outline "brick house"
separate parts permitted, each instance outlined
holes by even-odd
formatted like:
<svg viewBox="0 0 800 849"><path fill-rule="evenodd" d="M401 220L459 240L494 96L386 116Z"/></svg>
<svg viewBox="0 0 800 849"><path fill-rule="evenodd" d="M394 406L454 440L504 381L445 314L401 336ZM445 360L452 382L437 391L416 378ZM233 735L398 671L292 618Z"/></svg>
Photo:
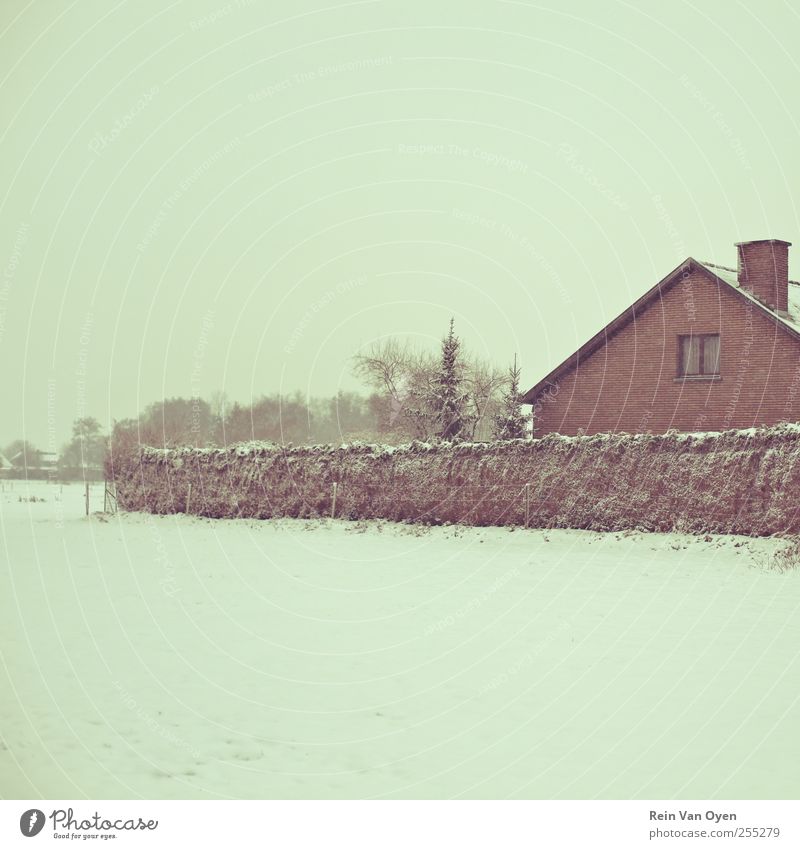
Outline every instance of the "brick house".
<svg viewBox="0 0 800 849"><path fill-rule="evenodd" d="M800 283L788 280L788 242L773 239L737 243L738 270L688 258L526 393L522 402L533 406L535 435L616 432L712 431L800 420Z"/></svg>

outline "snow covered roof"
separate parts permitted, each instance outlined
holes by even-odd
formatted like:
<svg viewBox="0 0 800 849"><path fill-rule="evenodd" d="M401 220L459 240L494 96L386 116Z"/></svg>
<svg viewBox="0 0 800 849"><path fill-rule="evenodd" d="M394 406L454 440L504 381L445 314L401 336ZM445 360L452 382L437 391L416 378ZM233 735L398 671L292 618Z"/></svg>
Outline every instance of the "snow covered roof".
<svg viewBox="0 0 800 849"><path fill-rule="evenodd" d="M772 314L775 318L795 331L800 332L800 282L790 280L788 288L788 313L783 313L770 309L757 299L747 290L742 288L738 281L738 275L735 269L706 262L699 263L721 280L737 290L740 294L758 305Z"/></svg>
<svg viewBox="0 0 800 849"><path fill-rule="evenodd" d="M751 302L772 320L800 340L800 283L789 280L788 304L789 308L786 314L771 309L739 285L736 270L707 262L701 262L689 257L634 303L530 389L523 395L522 403L533 405L539 395L600 348L613 336L631 322L655 299L662 296L683 277L683 273L698 269L717 280L726 284L741 297Z"/></svg>
<svg viewBox="0 0 800 849"><path fill-rule="evenodd" d="M11 459L13 461L20 461L29 468L40 468L53 466L57 465L60 456L55 452L33 450L30 454L30 462L26 462L26 457L25 452L21 451L17 452ZM4 468L1 462L0 463L0 468ZM13 467L11 463L8 467Z"/></svg>
<svg viewBox="0 0 800 849"><path fill-rule="evenodd" d="M0 470L7 470L13 468L13 467L9 460L0 452Z"/></svg>

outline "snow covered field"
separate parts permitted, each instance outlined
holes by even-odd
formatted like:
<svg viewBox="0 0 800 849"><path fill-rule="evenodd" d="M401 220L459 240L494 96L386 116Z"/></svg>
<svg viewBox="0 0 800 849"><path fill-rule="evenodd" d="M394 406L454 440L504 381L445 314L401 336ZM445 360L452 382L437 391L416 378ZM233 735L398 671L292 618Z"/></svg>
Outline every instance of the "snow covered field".
<svg viewBox="0 0 800 849"><path fill-rule="evenodd" d="M203 520L184 516L84 516L82 486L5 485L0 495L0 796L16 798L526 797L531 798L796 798L800 792L800 763L796 743L800 717L800 571L778 572L771 565L781 541L559 531L411 527L340 522ZM102 508L102 488L93 490L92 509ZM31 493L46 501L19 501Z"/></svg>

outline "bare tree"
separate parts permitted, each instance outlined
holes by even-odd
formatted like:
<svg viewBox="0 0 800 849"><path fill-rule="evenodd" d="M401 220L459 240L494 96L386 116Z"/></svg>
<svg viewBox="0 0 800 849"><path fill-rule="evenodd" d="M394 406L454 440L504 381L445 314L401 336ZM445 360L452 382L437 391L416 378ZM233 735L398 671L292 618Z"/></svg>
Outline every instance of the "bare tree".
<svg viewBox="0 0 800 849"><path fill-rule="evenodd" d="M468 402L472 416L470 438L474 439L479 426L492 420L492 416L496 414L500 404L501 394L506 388L508 380L507 374L489 362L476 357L470 360L465 366L465 383L467 387Z"/></svg>
<svg viewBox="0 0 800 849"><path fill-rule="evenodd" d="M387 392L392 399L399 400L403 397L406 382L416 354L408 341L402 342L398 338L390 337L373 342L363 353L357 354L354 358L354 372L373 388Z"/></svg>
<svg viewBox="0 0 800 849"><path fill-rule="evenodd" d="M414 347L410 341L389 337L375 342L354 357L354 373L379 395L382 401L382 430L408 438L427 440L435 437L440 429L435 400L439 358L434 352ZM506 374L491 363L478 357L461 356L458 366L459 373L466 396L466 429L462 435L472 440L477 433L483 438L488 423L499 408L501 397L507 378Z"/></svg>
<svg viewBox="0 0 800 849"><path fill-rule="evenodd" d="M354 356L354 373L384 398L384 419L382 423L384 431L401 431L414 438L426 438L429 434L429 425L426 414L421 408L421 401L432 378L434 359L430 353L417 351L408 340L401 341L393 336L373 342L365 351Z"/></svg>

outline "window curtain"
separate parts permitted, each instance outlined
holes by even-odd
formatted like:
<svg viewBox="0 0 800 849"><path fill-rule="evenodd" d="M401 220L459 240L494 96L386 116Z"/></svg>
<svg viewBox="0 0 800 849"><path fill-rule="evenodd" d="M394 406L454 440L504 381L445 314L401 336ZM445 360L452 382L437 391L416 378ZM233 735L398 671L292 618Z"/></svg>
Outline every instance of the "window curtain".
<svg viewBox="0 0 800 849"><path fill-rule="evenodd" d="M695 337L682 337L682 374L687 375L691 375L698 374L700 364L699 355L700 351L699 338Z"/></svg>
<svg viewBox="0 0 800 849"><path fill-rule="evenodd" d="M703 365L703 374L715 375L719 373L720 338L715 335L709 335L704 338Z"/></svg>

